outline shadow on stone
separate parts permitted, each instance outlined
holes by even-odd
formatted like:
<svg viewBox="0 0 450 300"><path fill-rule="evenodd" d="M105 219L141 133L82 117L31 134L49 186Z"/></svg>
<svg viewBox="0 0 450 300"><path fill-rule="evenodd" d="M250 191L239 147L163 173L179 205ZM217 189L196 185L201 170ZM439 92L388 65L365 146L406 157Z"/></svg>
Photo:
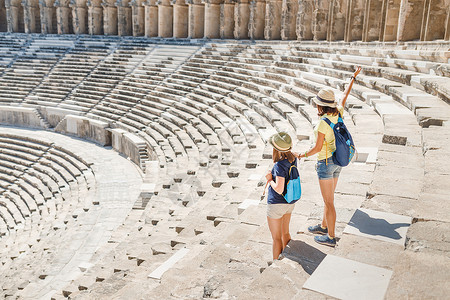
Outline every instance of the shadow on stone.
<svg viewBox="0 0 450 300"><path fill-rule="evenodd" d="M302 241L296 240L291 240L286 247L282 253L285 258L292 260L300 264L305 271L310 275L314 272L319 265L326 256L326 254Z"/></svg>
<svg viewBox="0 0 450 300"><path fill-rule="evenodd" d="M375 236L381 236L395 240L399 240L403 237L395 230L402 227L407 227L411 225L408 223L390 223L383 219L373 218L365 212L358 209L355 212L350 221L348 225L353 227L357 229L362 233Z"/></svg>

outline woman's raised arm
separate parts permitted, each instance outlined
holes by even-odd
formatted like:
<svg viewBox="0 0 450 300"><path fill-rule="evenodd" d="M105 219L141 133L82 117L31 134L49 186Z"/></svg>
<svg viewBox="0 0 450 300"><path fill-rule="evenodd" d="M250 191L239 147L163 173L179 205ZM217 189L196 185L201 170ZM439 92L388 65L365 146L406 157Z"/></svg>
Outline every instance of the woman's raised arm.
<svg viewBox="0 0 450 300"><path fill-rule="evenodd" d="M362 68L361 67L357 67L357 70L356 70L351 78L350 84L347 87L344 93L344 95L339 104L340 105L343 107L345 107L345 104L352 88L354 81L356 78L356 77L360 72Z"/></svg>

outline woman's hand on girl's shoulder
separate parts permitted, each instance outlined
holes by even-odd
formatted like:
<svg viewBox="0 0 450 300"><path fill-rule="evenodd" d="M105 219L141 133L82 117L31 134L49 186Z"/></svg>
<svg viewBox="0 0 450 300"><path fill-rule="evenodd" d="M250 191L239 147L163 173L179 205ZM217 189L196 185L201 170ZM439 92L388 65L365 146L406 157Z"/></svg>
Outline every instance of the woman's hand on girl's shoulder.
<svg viewBox="0 0 450 300"><path fill-rule="evenodd" d="M296 152L291 151L293 152L292 153L296 158L300 159L300 153Z"/></svg>

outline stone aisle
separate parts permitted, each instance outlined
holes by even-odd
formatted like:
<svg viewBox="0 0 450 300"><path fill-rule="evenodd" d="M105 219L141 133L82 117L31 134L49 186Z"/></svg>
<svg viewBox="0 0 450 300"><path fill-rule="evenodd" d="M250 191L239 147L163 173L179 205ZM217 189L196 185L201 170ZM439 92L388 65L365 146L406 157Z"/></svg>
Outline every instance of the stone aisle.
<svg viewBox="0 0 450 300"><path fill-rule="evenodd" d="M84 204L72 203L67 205L73 205L72 215L77 215L76 219L60 229L65 231L57 242L53 242L51 237L42 237L41 243L46 243L46 247L51 254L47 258L42 274L35 274L45 279L35 281L27 285L22 294L27 299L48 299L57 291L61 290L91 265L91 259L95 252L107 243L115 229L123 223L139 195L142 182L142 174L134 164L121 156L114 150L98 146L92 143L83 140L46 131L21 129L10 127L0 127L0 132L31 137L44 141L48 141L60 146L93 163L91 167L95 175L96 186L95 195L88 195ZM48 220L49 224L55 220Z"/></svg>

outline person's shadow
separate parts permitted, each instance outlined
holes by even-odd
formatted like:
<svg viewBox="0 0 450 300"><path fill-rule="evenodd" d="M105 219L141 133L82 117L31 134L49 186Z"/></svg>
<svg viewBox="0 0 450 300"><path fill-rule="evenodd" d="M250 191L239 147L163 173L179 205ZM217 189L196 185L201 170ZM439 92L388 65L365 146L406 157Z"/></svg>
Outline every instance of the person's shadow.
<svg viewBox="0 0 450 300"><path fill-rule="evenodd" d="M315 271L318 266L326 256L326 254L315 248L302 241L296 240L290 240L288 244L284 250L283 249L282 255L286 258L294 261L300 264L305 271L310 275Z"/></svg>
<svg viewBox="0 0 450 300"><path fill-rule="evenodd" d="M357 209L351 219L348 225L353 227L357 229L362 233L375 236L381 236L395 240L399 240L403 237L395 230L402 227L407 227L411 225L408 223L390 223L383 219L373 218L369 216L366 212Z"/></svg>

